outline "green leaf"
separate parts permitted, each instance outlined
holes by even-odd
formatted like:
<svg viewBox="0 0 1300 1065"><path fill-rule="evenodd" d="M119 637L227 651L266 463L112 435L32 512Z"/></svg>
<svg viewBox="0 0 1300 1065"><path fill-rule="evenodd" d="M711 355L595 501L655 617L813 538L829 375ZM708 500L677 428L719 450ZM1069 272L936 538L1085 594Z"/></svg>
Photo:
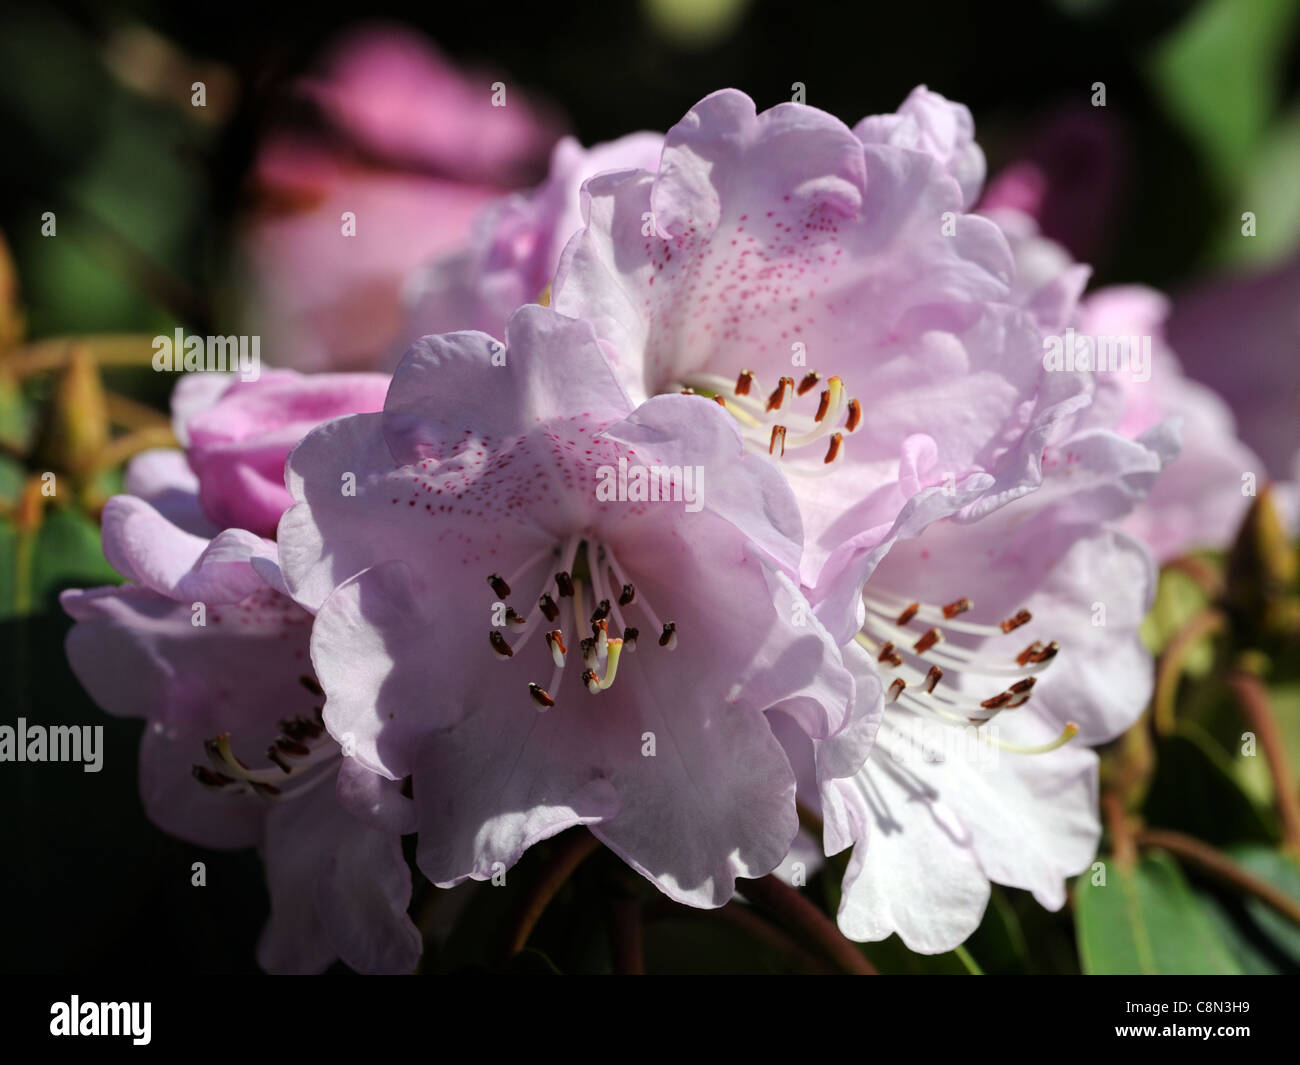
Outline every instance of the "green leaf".
<svg viewBox="0 0 1300 1065"><path fill-rule="evenodd" d="M1198 890L1206 909L1225 944L1245 972L1255 974L1300 974L1300 928L1257 898L1232 894L1229 889L1213 885ZM1273 848L1253 846L1228 848L1228 856L1253 874L1300 901L1300 866L1288 855Z"/></svg>
<svg viewBox="0 0 1300 1065"><path fill-rule="evenodd" d="M1127 867L1112 857L1105 862L1105 885L1096 885L1087 873L1076 882L1076 916L1079 950L1084 971L1089 974L1236 974L1243 971L1222 941L1200 898L1193 892L1176 863L1165 854L1145 854L1135 866Z"/></svg>
<svg viewBox="0 0 1300 1065"><path fill-rule="evenodd" d="M122 579L103 558L98 526L82 512L68 508L48 509L40 526L35 532L19 533L10 519L0 519L0 620L28 613L58 612L58 593L67 587L89 587L120 584Z"/></svg>
<svg viewBox="0 0 1300 1065"><path fill-rule="evenodd" d="M1210 168L1225 189L1232 189L1247 169L1278 103L1283 63L1291 40L1291 28L1300 9L1292 0L1206 0L1157 46L1150 63L1150 76L1167 109L1193 139Z"/></svg>
<svg viewBox="0 0 1300 1065"><path fill-rule="evenodd" d="M1161 740L1157 749L1157 768L1142 807L1143 819L1150 825L1185 832L1218 847L1247 842L1270 843L1275 836L1272 827L1238 783L1232 759L1204 729L1190 721L1182 721L1174 734Z"/></svg>
<svg viewBox="0 0 1300 1065"><path fill-rule="evenodd" d="M57 594L67 587L82 586L116 585L123 581L103 557L99 527L82 512L70 509L49 509L39 531L33 556L31 578L34 609L57 608Z"/></svg>

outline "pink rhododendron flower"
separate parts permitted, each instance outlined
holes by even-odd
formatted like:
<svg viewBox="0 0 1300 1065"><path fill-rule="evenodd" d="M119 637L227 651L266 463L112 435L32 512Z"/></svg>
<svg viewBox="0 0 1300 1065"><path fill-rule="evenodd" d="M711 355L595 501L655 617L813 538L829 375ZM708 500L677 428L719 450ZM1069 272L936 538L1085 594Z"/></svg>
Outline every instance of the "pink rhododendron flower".
<svg viewBox="0 0 1300 1065"><path fill-rule="evenodd" d="M970 112L965 106L948 100L922 85L912 91L896 113L865 117L852 130L864 144L885 144L924 152L936 160L958 184L962 193L963 207L969 209L980 196L986 173L986 165L983 151L974 139L974 122Z"/></svg>
<svg viewBox="0 0 1300 1065"><path fill-rule="evenodd" d="M269 371L254 382L235 381L222 390L208 409L189 411L185 423L188 462L197 479L199 500L206 515L219 527L243 528L264 536L273 536L281 515L291 501L284 483L284 465L290 451L316 424L344 414L381 410L389 381L387 374L367 373L301 375L292 371Z"/></svg>
<svg viewBox="0 0 1300 1065"><path fill-rule="evenodd" d="M178 434L199 457L197 477L181 452L159 450L139 456L128 469L127 486L146 495L111 498L102 516L105 557L129 583L121 587L65 591L60 602L76 621L66 647L73 671L94 699L111 714L146 718L141 750L141 794L147 815L165 831L205 847L259 846L265 862L273 911L259 943L258 962L272 972L319 972L339 957L359 971L410 972L421 950L420 935L406 916L411 878L401 852L400 835L409 832L413 808L397 787L344 755L319 718L324 701L308 656L312 615L285 595L274 543L243 528L221 528L221 517L276 505L261 479L297 439L276 438L277 426L308 429L327 417L365 405L376 375L304 377L282 371L245 384L215 373L184 379L174 400Z"/></svg>
<svg viewBox="0 0 1300 1065"><path fill-rule="evenodd" d="M668 133L658 172L611 173L586 182L588 226L567 248L554 284L556 309L591 321L621 381L634 398L689 389L720 397L736 418L750 448L777 458L798 500L806 534L801 574L833 632L844 639L855 629L855 591L891 540L983 499L986 506L1021 493L1037 481L1040 446L1056 420L1082 400L1080 383L1040 373L1040 330L1031 315L1009 303L1015 267L1006 240L989 220L962 212L982 173L966 110L922 89L911 95L898 116L864 120L855 131L816 108L786 103L758 115L749 97L730 89L708 96Z"/></svg>
<svg viewBox="0 0 1300 1065"><path fill-rule="evenodd" d="M1098 844L1097 758L1086 746L1108 741L1133 724L1148 701L1152 684L1152 661L1137 635L1153 593L1154 567L1143 545L1113 526L1160 472L1162 458L1151 449L1104 430L1085 430L1048 448L1042 487L972 522L937 521L915 538L895 543L864 587L865 624L845 653L861 691L875 684L885 687L885 709L873 749L863 769L849 778L817 781L809 741L788 728L780 730L799 773L801 800L824 808L826 853L855 847L845 877L838 923L849 937L870 942L897 932L909 948L926 954L951 950L980 925L991 881L1031 891L1043 906L1058 910L1065 901L1065 880L1088 867Z"/></svg>
<svg viewBox="0 0 1300 1065"><path fill-rule="evenodd" d="M256 203L242 245L247 330L261 334L279 363L307 370L372 368L383 361L403 330L402 283L421 262L465 247L479 211L510 189L534 181L562 127L552 114L509 85L508 106L492 106L494 76L458 71L423 38L407 30L380 26L348 34L329 51L318 70L294 86L295 97L316 109L325 131L276 128L266 137L253 170Z"/></svg>
<svg viewBox="0 0 1300 1065"><path fill-rule="evenodd" d="M763 876L780 862L795 835L794 776L764 712L783 707L822 747L824 773L849 772L865 755L878 703L855 704L849 675L794 582L800 551L797 504L768 460L745 455L732 419L706 398L671 396L632 404L602 356L590 326L534 304L517 310L506 328L506 345L471 331L423 339L398 367L383 413L336 420L312 433L291 455L288 482L297 502L280 523L280 549L287 585L298 600L317 612L311 654L327 696L324 718L333 735L354 742L357 761L388 779L411 778L419 825L418 864L436 885L488 878L514 863L531 844L580 823L672 898L696 906L721 906L731 897L735 878ZM654 500L631 488L636 471L677 468L677 501ZM355 497L338 491L344 472L356 473Z"/></svg>
<svg viewBox="0 0 1300 1065"><path fill-rule="evenodd" d="M411 308L405 334L410 337L474 328L501 337L507 317L520 305L540 300L549 285L567 241L583 227L580 188L587 179L606 171L657 167L663 144L662 134L636 133L585 150L571 137L562 138L553 151L548 179L535 189L511 195L483 210L466 250L433 261L408 279L407 298ZM393 353L400 358L410 344L404 344Z"/></svg>
<svg viewBox="0 0 1300 1065"><path fill-rule="evenodd" d="M1039 235L1033 219L1005 207L987 212L1006 232L1017 259L1015 297L1037 317L1045 332L1066 341L1071 336L1119 338L1148 362L1128 360L1116 370L1063 370L1082 379L1093 396L1090 405L1073 419L1075 427L1102 426L1136 440L1160 424L1171 423L1170 447L1180 447L1176 461L1169 450L1170 467L1126 520L1124 527L1149 546L1161 562L1195 548L1224 546L1235 532L1251 497L1243 489L1243 477L1252 474L1263 480L1263 464L1237 437L1233 417L1226 404L1211 390L1187 377L1164 335L1170 304L1162 294L1140 286L1110 286L1081 297L1091 271L1073 262L1065 249Z"/></svg>
<svg viewBox="0 0 1300 1065"><path fill-rule="evenodd" d="M141 747L141 794L147 815L165 831L202 846L221 848L259 846L266 864L273 911L258 946L258 962L272 972L317 972L339 957L359 971L411 971L420 952L420 937L406 916L411 880L399 846L411 811L396 787L345 758L320 721L321 700L307 653L312 616L279 592L274 544L237 529L208 540L183 532L139 499L123 496L111 499L104 513L104 552L130 585L64 593L60 602L77 623L67 638L71 668L95 700L110 713L147 719Z"/></svg>

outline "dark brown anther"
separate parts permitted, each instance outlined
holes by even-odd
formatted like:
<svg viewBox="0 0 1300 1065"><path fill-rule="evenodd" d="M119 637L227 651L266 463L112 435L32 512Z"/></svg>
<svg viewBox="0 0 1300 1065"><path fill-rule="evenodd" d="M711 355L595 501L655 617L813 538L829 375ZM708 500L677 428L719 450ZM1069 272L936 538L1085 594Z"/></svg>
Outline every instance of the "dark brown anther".
<svg viewBox="0 0 1300 1065"><path fill-rule="evenodd" d="M628 583L623 585L618 600L619 606L627 606L634 602L636 594L634 584Z"/></svg>
<svg viewBox="0 0 1300 1065"><path fill-rule="evenodd" d="M735 388L735 394L739 396L744 396L750 394L750 389L754 379L754 373L750 370L742 370L738 376Z"/></svg>
<svg viewBox="0 0 1300 1065"><path fill-rule="evenodd" d="M842 434L836 431L831 437L824 463L827 464L834 462L838 455L842 442Z"/></svg>
<svg viewBox="0 0 1300 1065"><path fill-rule="evenodd" d="M191 771L194 778L207 787L220 788L235 783L235 779L204 766L194 764Z"/></svg>
<svg viewBox="0 0 1300 1065"><path fill-rule="evenodd" d="M544 593L539 600L539 607L548 622L554 622L559 615L559 609L550 595Z"/></svg>
<svg viewBox="0 0 1300 1065"><path fill-rule="evenodd" d="M775 454L778 444L780 445L780 455L777 457L783 457L785 449L785 441L787 429L785 425L776 425L772 428L769 446L769 455Z"/></svg>
<svg viewBox="0 0 1300 1065"><path fill-rule="evenodd" d="M281 719L278 724L283 734L295 740L302 741L317 739L324 731L323 725L316 721L301 717L289 719Z"/></svg>
<svg viewBox="0 0 1300 1065"><path fill-rule="evenodd" d="M670 648L675 647L676 641L676 627L675 622L669 622L664 624L659 640L659 646Z"/></svg>
<svg viewBox="0 0 1300 1065"><path fill-rule="evenodd" d="M904 609L899 615L896 620L896 624L900 627L906 626L916 615L919 611L919 603L913 602Z"/></svg>
<svg viewBox="0 0 1300 1065"><path fill-rule="evenodd" d="M1020 681L1012 685L1008 690L1016 695L1030 690L1036 685L1036 678L1031 676Z"/></svg>
<svg viewBox="0 0 1300 1065"><path fill-rule="evenodd" d="M933 627L924 632L914 645L914 652L919 655L925 653L942 640L942 633L936 628Z"/></svg>
<svg viewBox="0 0 1300 1065"><path fill-rule="evenodd" d="M815 386L821 380L819 372L811 371L800 382L797 389L797 393L800 397L805 394Z"/></svg>
<svg viewBox="0 0 1300 1065"><path fill-rule="evenodd" d="M1000 623L1000 628L1003 633L1009 633L1022 626L1032 620L1032 616L1028 610L1024 609L1020 609L1012 617L1005 620Z"/></svg>
<svg viewBox="0 0 1300 1065"><path fill-rule="evenodd" d="M1059 644L1055 641L1053 641L1046 646L1042 648L1028 660L1033 664L1040 664L1051 660L1056 656L1059 651Z"/></svg>
<svg viewBox="0 0 1300 1065"><path fill-rule="evenodd" d="M830 390L823 390L820 397L818 409L814 417L815 422L820 423L825 417L828 412L830 403Z"/></svg>
<svg viewBox="0 0 1300 1065"><path fill-rule="evenodd" d="M590 666L594 666L597 661L597 657L596 642L595 638L583 638L580 642L580 650L584 663Z"/></svg>
<svg viewBox="0 0 1300 1065"><path fill-rule="evenodd" d="M278 797L281 793L280 788L270 784L257 781L248 781L249 786L251 787L255 794L265 798L271 798Z"/></svg>
<svg viewBox="0 0 1300 1065"><path fill-rule="evenodd" d="M505 621L511 628L518 629L525 627L526 623L526 619L520 615L512 608L508 607L505 616Z"/></svg>
<svg viewBox="0 0 1300 1065"><path fill-rule="evenodd" d="M781 377L776 387L768 398L766 411L779 410L784 402L786 389L794 390L795 383L792 377Z"/></svg>
<svg viewBox="0 0 1300 1065"><path fill-rule="evenodd" d="M562 597L572 597L574 593L574 587L571 575L566 570L556 574L555 578L559 595Z"/></svg>
<svg viewBox="0 0 1300 1065"><path fill-rule="evenodd" d="M315 696L320 697L324 695L324 691L315 678L309 675L305 675L299 678L300 684Z"/></svg>
<svg viewBox="0 0 1300 1065"><path fill-rule="evenodd" d="M896 701L905 689L907 684L900 676L892 682L888 691L888 697L889 701Z"/></svg>
<svg viewBox="0 0 1300 1065"><path fill-rule="evenodd" d="M943 606L942 611L945 619L951 619L972 609L973 605L969 598L964 597Z"/></svg>
<svg viewBox="0 0 1300 1065"><path fill-rule="evenodd" d="M311 752L310 748L303 744L286 736L281 736L276 739L273 746L277 750L284 754L299 758L308 756Z"/></svg>
<svg viewBox="0 0 1300 1065"><path fill-rule="evenodd" d="M486 579L491 587L493 592L498 598L503 600L509 596L511 591L510 587L506 581L497 573L493 573Z"/></svg>
<svg viewBox="0 0 1300 1065"><path fill-rule="evenodd" d="M858 400L855 398L848 401L848 412L845 424L846 431L852 433L860 426L862 414L861 406Z"/></svg>
<svg viewBox="0 0 1300 1065"><path fill-rule="evenodd" d="M624 630L623 639L623 646L625 651L634 651L639 634L639 630L635 627L630 627Z"/></svg>
<svg viewBox="0 0 1300 1065"><path fill-rule="evenodd" d="M878 656L878 662L887 663L895 667L900 667L903 663L903 658L897 651L893 642L886 642L883 646Z"/></svg>
<svg viewBox="0 0 1300 1065"><path fill-rule="evenodd" d="M980 706L986 709L1000 709L1013 698L1011 691L1003 691L997 695L981 702Z"/></svg>
<svg viewBox="0 0 1300 1065"><path fill-rule="evenodd" d="M924 689L926 693L932 693L943 676L943 672L940 667L932 665L927 674L924 681Z"/></svg>
<svg viewBox="0 0 1300 1065"><path fill-rule="evenodd" d="M711 397L716 404L726 409L727 405L726 400L721 396L716 395Z"/></svg>
<svg viewBox="0 0 1300 1065"><path fill-rule="evenodd" d="M555 629L548 632L545 637L549 648L551 648L553 653L557 649L562 659L567 653L567 648L564 641L562 630Z"/></svg>
<svg viewBox="0 0 1300 1065"><path fill-rule="evenodd" d="M534 682L529 682L528 688L532 698L541 708L546 709L554 706L555 702L549 693L539 685Z"/></svg>
<svg viewBox="0 0 1300 1065"><path fill-rule="evenodd" d="M591 616L591 620L594 625L597 622L605 620L610 615L611 605L609 599L602 599L593 612Z"/></svg>
<svg viewBox="0 0 1300 1065"><path fill-rule="evenodd" d="M290 774L292 769L276 746L272 744L267 751L267 757L275 764L286 774Z"/></svg>
<svg viewBox="0 0 1300 1065"><path fill-rule="evenodd" d="M493 630L490 634L490 642L493 649L501 658L509 658L513 656L513 651L503 636L499 631Z"/></svg>
<svg viewBox="0 0 1300 1065"><path fill-rule="evenodd" d="M1022 650L1016 657L1017 664L1023 667L1029 664L1034 660L1034 656L1044 649L1044 645L1039 641L1035 641Z"/></svg>

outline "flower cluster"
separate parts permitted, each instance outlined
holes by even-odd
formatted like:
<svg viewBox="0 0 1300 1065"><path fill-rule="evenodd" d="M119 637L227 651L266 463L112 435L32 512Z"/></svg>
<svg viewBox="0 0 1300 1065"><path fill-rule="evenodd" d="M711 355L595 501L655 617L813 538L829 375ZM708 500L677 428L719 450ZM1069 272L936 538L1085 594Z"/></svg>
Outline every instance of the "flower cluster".
<svg viewBox="0 0 1300 1065"><path fill-rule="evenodd" d="M537 842L579 825L676 903L714 908L809 848L799 834L820 821L825 856L851 849L837 921L846 936L864 942L896 934L921 953L952 950L978 926L993 882L1025 889L1054 909L1098 846L1096 747L1126 730L1149 700L1153 666L1136 633L1153 594L1153 558L1226 533L1235 518L1186 487L1251 469L1224 414L1183 381L1176 392L1048 367L1044 343L1057 332L1158 333L1163 304L1145 289L1083 293L1088 271L1038 236L1027 216L981 202L986 168L968 111L921 86L894 112L849 125L813 107L789 102L764 111L735 89L706 96L665 134L639 133L589 149L561 140L544 183L490 204L465 241L409 278L405 353L389 374L271 372L250 383L191 377L174 397L178 451L142 455L104 514L104 551L127 585L65 594L72 668L108 712L146 717L140 780L147 812L163 829L208 847L261 847L273 904L259 959L271 971L320 971L338 957L358 971L410 971L421 951L402 836L421 874L438 888L499 876ZM1172 352L1159 343L1156 376L1181 382ZM1179 417L1191 461L1161 473L1179 454Z"/></svg>

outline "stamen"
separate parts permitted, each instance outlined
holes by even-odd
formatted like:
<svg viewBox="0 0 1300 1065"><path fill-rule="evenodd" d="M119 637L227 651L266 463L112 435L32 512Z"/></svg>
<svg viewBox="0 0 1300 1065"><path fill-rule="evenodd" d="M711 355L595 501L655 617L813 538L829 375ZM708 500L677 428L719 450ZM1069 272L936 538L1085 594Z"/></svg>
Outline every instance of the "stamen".
<svg viewBox="0 0 1300 1065"><path fill-rule="evenodd" d="M792 377L782 376L776 387L770 395L767 402L766 411L779 410L784 401L787 388L793 392L795 383Z"/></svg>
<svg viewBox="0 0 1300 1065"><path fill-rule="evenodd" d="M529 691L532 698L542 711L548 709L555 705L555 701L548 692L539 685L534 682L529 682Z"/></svg>
<svg viewBox="0 0 1300 1065"><path fill-rule="evenodd" d="M549 622L553 623L559 616L559 609L552 598L549 593L545 593L540 597L538 605L543 614Z"/></svg>
<svg viewBox="0 0 1300 1065"><path fill-rule="evenodd" d="M590 619L593 624L599 621L603 621L609 617L611 606L609 599L605 598L600 600Z"/></svg>
<svg viewBox="0 0 1300 1065"><path fill-rule="evenodd" d="M637 640L639 636L639 630L634 627L625 628L622 639L625 649L629 652L635 651Z"/></svg>
<svg viewBox="0 0 1300 1065"><path fill-rule="evenodd" d="M635 588L632 584L628 583L623 585L618 599L619 606L627 606L634 602L636 593Z"/></svg>
<svg viewBox="0 0 1300 1065"><path fill-rule="evenodd" d="M824 463L829 464L834 462L838 455L842 441L842 433L836 432L832 435Z"/></svg>
<svg viewBox="0 0 1300 1065"><path fill-rule="evenodd" d="M902 611L898 616L895 623L900 627L904 627L916 616L919 611L919 603L913 602Z"/></svg>
<svg viewBox="0 0 1300 1065"><path fill-rule="evenodd" d="M734 390L736 396L745 396L749 395L751 386L755 378L753 370L744 369L739 373Z"/></svg>
<svg viewBox="0 0 1300 1065"><path fill-rule="evenodd" d="M580 642L580 650L584 664L590 668L594 668L598 662L598 658L595 638L583 638Z"/></svg>
<svg viewBox="0 0 1300 1065"><path fill-rule="evenodd" d="M514 652L499 630L494 629L490 633L490 642L493 649L500 658L507 659L513 657Z"/></svg>
<svg viewBox="0 0 1300 1065"><path fill-rule="evenodd" d="M566 571L560 571L555 577L558 592L561 597L572 597L574 593L574 585L572 577L570 573Z"/></svg>
<svg viewBox="0 0 1300 1065"><path fill-rule="evenodd" d="M488 576L487 580L497 598L503 600L507 598L511 592L510 586L500 574L494 572Z"/></svg>
<svg viewBox="0 0 1300 1065"><path fill-rule="evenodd" d="M933 693L939 681L943 675L943 670L939 667L935 665L931 665L923 683L925 693Z"/></svg>
<svg viewBox="0 0 1300 1065"><path fill-rule="evenodd" d="M797 395L801 396L805 394L815 386L820 380L820 374L815 371L807 373L800 382L797 389Z"/></svg>
<svg viewBox="0 0 1300 1065"><path fill-rule="evenodd" d="M942 611L945 619L950 620L960 614L971 610L973 606L972 601L968 598L964 597L942 606Z"/></svg>
<svg viewBox="0 0 1300 1065"><path fill-rule="evenodd" d="M506 612L505 619L506 624L513 629L523 629L526 625L526 619L520 615L512 608L508 607Z"/></svg>
<svg viewBox="0 0 1300 1065"><path fill-rule="evenodd" d="M676 627L675 622L669 622L664 624L661 635L659 639L659 645L666 648L671 651L676 648L677 638Z"/></svg>
<svg viewBox="0 0 1300 1065"><path fill-rule="evenodd" d="M588 691L592 694L597 694L600 690L600 683L594 670L589 668L584 671L581 678Z"/></svg>
<svg viewBox="0 0 1300 1065"><path fill-rule="evenodd" d="M931 627L914 644L914 652L918 655L922 655L942 640L942 633L936 628Z"/></svg>
<svg viewBox="0 0 1300 1065"><path fill-rule="evenodd" d="M785 441L787 429L785 425L776 425L772 427L769 449L769 454L775 453L779 441L780 444L780 457L783 457L785 453Z"/></svg>
<svg viewBox="0 0 1300 1065"><path fill-rule="evenodd" d="M888 701L892 702L897 700L906 688L906 683L901 677L897 677L891 684L888 690Z"/></svg>
<svg viewBox="0 0 1300 1065"><path fill-rule="evenodd" d="M850 433L855 432L861 421L862 412L860 402L855 398L848 401L848 413L845 424L845 430Z"/></svg>
<svg viewBox="0 0 1300 1065"><path fill-rule="evenodd" d="M1059 645L1055 640L1045 645L1039 641L1035 641L1017 656L1016 660L1019 665L1040 664L1048 662L1056 656L1059 651Z"/></svg>
<svg viewBox="0 0 1300 1065"><path fill-rule="evenodd" d="M316 697L324 697L324 690L313 676L305 675L299 678L300 684Z"/></svg>
<svg viewBox="0 0 1300 1065"><path fill-rule="evenodd" d="M567 649L564 642L562 630L554 629L546 634L546 640L556 667L561 669L565 666Z"/></svg>
<svg viewBox="0 0 1300 1065"><path fill-rule="evenodd" d="M1015 629L1020 627L1032 620L1032 616L1028 610L1021 608L1015 615L1001 622L999 626L1003 633L1009 633Z"/></svg>

